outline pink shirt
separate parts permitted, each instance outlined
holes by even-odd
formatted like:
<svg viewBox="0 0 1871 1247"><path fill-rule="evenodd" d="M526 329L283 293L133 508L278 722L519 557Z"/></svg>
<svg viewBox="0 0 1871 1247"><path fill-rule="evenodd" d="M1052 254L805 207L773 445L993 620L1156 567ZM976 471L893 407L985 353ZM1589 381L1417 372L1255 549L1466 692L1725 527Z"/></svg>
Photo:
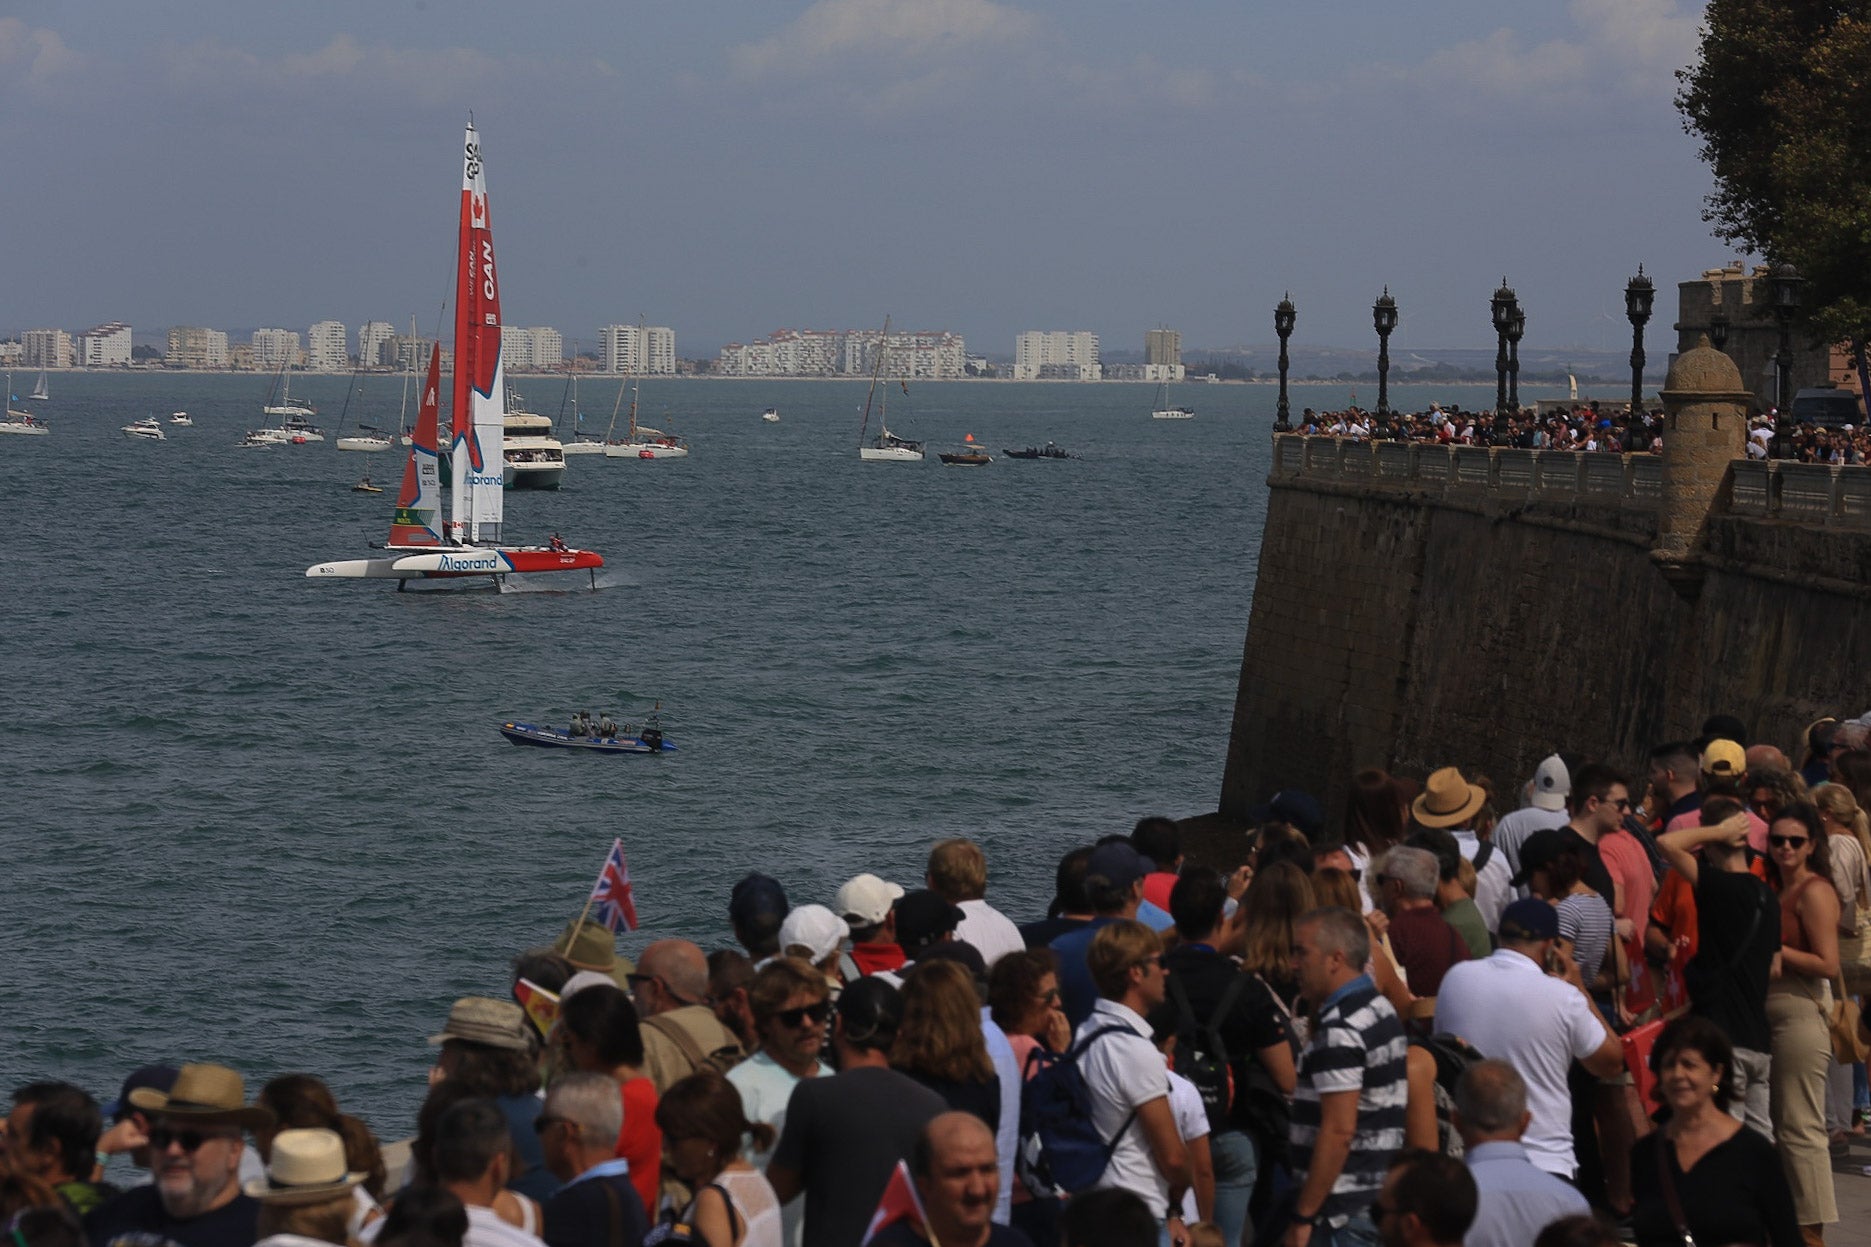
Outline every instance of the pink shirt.
<svg viewBox="0 0 1871 1247"><path fill-rule="evenodd" d="M1597 846L1606 869L1620 889L1623 903L1616 916L1632 923L1635 939L1641 947L1655 893L1656 884L1649 857L1642 846L1629 831L1621 829L1601 838Z"/></svg>
<svg viewBox="0 0 1871 1247"><path fill-rule="evenodd" d="M1749 808L1746 812L1749 827L1748 836L1748 844L1758 853L1766 855L1768 830L1767 823ZM1669 821L1665 828L1666 833L1700 825L1700 813L1692 810Z"/></svg>

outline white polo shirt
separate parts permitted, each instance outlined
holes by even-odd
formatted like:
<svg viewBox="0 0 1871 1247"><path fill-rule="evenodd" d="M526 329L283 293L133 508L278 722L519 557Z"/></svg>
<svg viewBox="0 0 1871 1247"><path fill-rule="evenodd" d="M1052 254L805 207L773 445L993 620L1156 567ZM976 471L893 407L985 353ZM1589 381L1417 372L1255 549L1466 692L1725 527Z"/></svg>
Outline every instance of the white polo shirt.
<svg viewBox="0 0 1871 1247"><path fill-rule="evenodd" d="M1168 1204L1168 1183L1154 1163L1141 1122L1132 1116L1141 1105L1169 1096L1169 1078L1164 1058L1151 1042L1151 1027L1139 1014L1123 1004L1100 998L1074 1037L1075 1044L1097 1031L1116 1025L1128 1029L1130 1033L1111 1033L1093 1043L1080 1058L1080 1068L1093 1101L1092 1122L1103 1139L1117 1138L1115 1151L1096 1187L1126 1189L1142 1198L1160 1222L1164 1219Z"/></svg>
<svg viewBox="0 0 1871 1247"><path fill-rule="evenodd" d="M1531 1162L1542 1170L1570 1179L1577 1169L1570 1128L1571 1101L1565 1077L1571 1063L1594 1054L1608 1037L1583 994L1565 981L1549 976L1525 954L1503 947L1484 959L1458 963L1446 973L1437 998L1436 1028L1463 1037L1485 1057L1505 1060L1525 1081L1531 1121L1521 1140Z"/></svg>

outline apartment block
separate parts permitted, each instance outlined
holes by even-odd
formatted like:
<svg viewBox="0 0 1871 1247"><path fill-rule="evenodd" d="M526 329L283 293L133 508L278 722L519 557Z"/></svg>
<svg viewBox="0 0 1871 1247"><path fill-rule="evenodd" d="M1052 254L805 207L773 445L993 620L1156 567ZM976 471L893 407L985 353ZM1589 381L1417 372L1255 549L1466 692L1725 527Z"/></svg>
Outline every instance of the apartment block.
<svg viewBox="0 0 1871 1247"><path fill-rule="evenodd" d="M358 361L360 367L370 368L400 366L394 354L386 349L395 337L395 328L390 323L381 321L369 321L360 327L358 334Z"/></svg>
<svg viewBox="0 0 1871 1247"><path fill-rule="evenodd" d="M672 328L629 325L606 325L599 330L600 357L603 370L607 372L661 375L673 375L675 371L675 336Z"/></svg>
<svg viewBox="0 0 1871 1247"><path fill-rule="evenodd" d="M965 377L967 358L963 337L946 332L891 333L886 344L880 331L806 331L782 330L748 344L731 344L723 348L717 359L717 373L730 376L862 376L870 373L881 349L885 351L883 373L893 377L936 379Z"/></svg>
<svg viewBox="0 0 1871 1247"><path fill-rule="evenodd" d="M564 361L563 337L556 329L545 327L502 326L502 358L507 371L556 371L562 368Z"/></svg>
<svg viewBox="0 0 1871 1247"><path fill-rule="evenodd" d="M131 327L120 322L112 322L90 328L78 335L74 343L75 362L82 368L128 367L132 359Z"/></svg>
<svg viewBox="0 0 1871 1247"><path fill-rule="evenodd" d="M21 336L23 366L37 368L65 368L73 365L73 342L70 334L60 329L36 329L25 331Z"/></svg>
<svg viewBox="0 0 1871 1247"><path fill-rule="evenodd" d="M274 328L263 328L254 331L251 338L253 366L259 370L272 371L287 367L298 367L302 362L301 338L297 332Z"/></svg>
<svg viewBox="0 0 1871 1247"><path fill-rule="evenodd" d="M307 368L315 372L344 372L350 369L350 358L348 346L348 332L343 322L326 320L312 324L307 333Z"/></svg>
<svg viewBox="0 0 1871 1247"><path fill-rule="evenodd" d="M1062 379L1093 381L1102 379L1098 336L1088 331L1029 331L1017 335L1013 378L1017 380Z"/></svg>
<svg viewBox="0 0 1871 1247"><path fill-rule="evenodd" d="M228 336L224 331L200 327L177 326L168 331L165 365L171 368L197 370L225 369L231 365Z"/></svg>
<svg viewBox="0 0 1871 1247"><path fill-rule="evenodd" d="M1144 380L1158 382L1184 380L1185 371L1180 352L1180 332L1172 329L1159 328L1146 331L1145 342Z"/></svg>

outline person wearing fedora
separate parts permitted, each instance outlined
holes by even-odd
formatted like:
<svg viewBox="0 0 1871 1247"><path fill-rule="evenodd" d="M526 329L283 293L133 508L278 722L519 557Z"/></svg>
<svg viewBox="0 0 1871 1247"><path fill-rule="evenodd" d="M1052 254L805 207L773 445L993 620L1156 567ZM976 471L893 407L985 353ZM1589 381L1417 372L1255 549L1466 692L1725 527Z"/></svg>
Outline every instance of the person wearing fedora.
<svg viewBox="0 0 1871 1247"><path fill-rule="evenodd" d="M1422 828L1447 831L1453 836L1460 853L1474 865L1476 873L1475 905L1488 932L1498 927L1499 916L1513 896L1510 883L1514 863L1499 847L1499 831L1497 827L1485 842L1473 829L1487 801L1487 790L1468 781L1457 767L1445 767L1432 772L1411 807L1411 818Z"/></svg>
<svg viewBox="0 0 1871 1247"><path fill-rule="evenodd" d="M149 1144L154 1181L148 1186L132 1188L91 1213L84 1224L91 1247L250 1247L257 1237L258 1201L243 1193L237 1178L244 1149L243 1132L271 1125L271 1110L247 1103L241 1074L217 1064L184 1064L167 1093L150 1086L131 1090L130 1103L150 1115Z"/></svg>
<svg viewBox="0 0 1871 1247"><path fill-rule="evenodd" d="M321 1244L345 1245L349 1240L349 1224L357 1208L355 1191L366 1178L362 1172L348 1171L343 1140L336 1132L324 1128L286 1129L275 1135L264 1177L244 1185L245 1193L260 1202L256 1228L264 1247L317 1247Z"/></svg>
<svg viewBox="0 0 1871 1247"><path fill-rule="evenodd" d="M515 1002L485 997L465 997L455 1001L441 1032L428 1039L441 1050L431 1074L431 1084L444 1080L458 1081L475 1095L489 1097L507 1117L517 1158L507 1184L512 1190L536 1202L544 1202L557 1188L557 1182L545 1167L543 1154L532 1126L541 1109L537 1093L539 1076L532 1030L523 1011Z"/></svg>
<svg viewBox="0 0 1871 1247"><path fill-rule="evenodd" d="M609 976L621 990L630 991L630 975L635 969L630 960L617 954L614 935L601 924L594 921L574 922L567 925L552 947L552 951L562 955L574 972L592 972ZM557 990L550 985L541 983L550 990Z"/></svg>

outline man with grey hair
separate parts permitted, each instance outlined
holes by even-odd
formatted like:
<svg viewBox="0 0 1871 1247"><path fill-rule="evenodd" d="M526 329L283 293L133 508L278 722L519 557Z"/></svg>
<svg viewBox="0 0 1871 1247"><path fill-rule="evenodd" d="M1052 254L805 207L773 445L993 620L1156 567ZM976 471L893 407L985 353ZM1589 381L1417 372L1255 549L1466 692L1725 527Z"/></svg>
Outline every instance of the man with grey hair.
<svg viewBox="0 0 1871 1247"><path fill-rule="evenodd" d="M565 1184L544 1206L543 1237L548 1247L609 1247L640 1242L648 1227L648 1217L630 1176L628 1162L614 1153L623 1122L623 1107L617 1084L608 1074L572 1073L553 1082L537 1123L548 1168Z"/></svg>
<svg viewBox="0 0 1871 1247"><path fill-rule="evenodd" d="M1435 904L1441 872L1436 857L1426 850L1401 846L1391 849L1382 859L1376 878L1378 900L1387 918L1389 939L1399 963L1406 973L1410 990L1418 998L1435 998L1448 968L1470 957L1467 942L1447 921Z"/></svg>
<svg viewBox="0 0 1871 1247"><path fill-rule="evenodd" d="M1534 1241L1545 1226L1565 1216L1589 1213L1589 1203L1576 1187L1533 1165L1519 1139L1532 1118L1527 1108L1526 1084L1508 1062L1491 1059L1478 1062L1463 1072L1456 1086L1454 1122L1464 1141L1467 1164L1479 1192L1478 1212L1464 1240L1465 1247L1521 1247Z"/></svg>
<svg viewBox="0 0 1871 1247"><path fill-rule="evenodd" d="M1316 1235L1321 1242L1376 1242L1377 1231L1370 1211L1403 1138L1407 1092L1406 1065L1407 1043L1399 1018L1363 970L1369 958L1369 940L1363 916L1346 908L1321 908L1305 913L1294 926L1293 963L1302 998L1311 1006L1315 1018L1312 1038L1300 1060L1289 1135L1293 1165L1299 1184L1284 1247L1306 1247Z"/></svg>

